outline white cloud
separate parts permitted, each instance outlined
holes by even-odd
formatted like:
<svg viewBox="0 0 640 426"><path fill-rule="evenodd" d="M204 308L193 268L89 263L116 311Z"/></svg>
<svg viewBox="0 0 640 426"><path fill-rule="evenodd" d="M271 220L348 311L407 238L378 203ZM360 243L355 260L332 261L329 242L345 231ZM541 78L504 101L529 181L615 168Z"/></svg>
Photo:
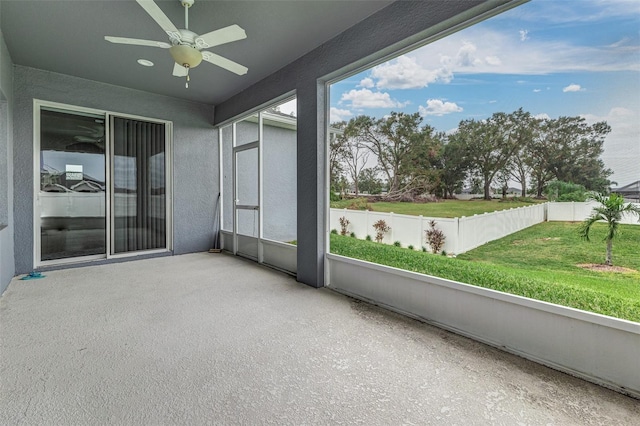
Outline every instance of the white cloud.
<svg viewBox="0 0 640 426"><path fill-rule="evenodd" d="M533 89L534 94L535 93L537 93L541 92L541 89Z"/></svg>
<svg viewBox="0 0 640 426"><path fill-rule="evenodd" d="M478 73L536 75L564 72L597 71L640 71L640 63L637 59L637 53L640 49L637 41L627 40L607 46L593 46L575 45L566 40L527 39L527 49L523 49L520 40L505 31L480 26L476 26L444 38L422 48L405 55L415 60L425 74L432 73L439 73L448 77L443 82L451 81L455 73ZM450 52L457 52L456 56L448 56ZM496 59L500 60L500 65L496 66Z"/></svg>
<svg viewBox="0 0 640 426"><path fill-rule="evenodd" d="M367 88L372 88L375 86L374 82L371 78L367 77L363 79L362 79L359 84L358 86L360 87Z"/></svg>
<svg viewBox="0 0 640 426"><path fill-rule="evenodd" d="M447 82L450 81L451 75L444 66L440 66L433 70L428 70L417 63L415 58L403 55L394 60L380 65L373 68L370 75L377 80L376 87L379 89L413 89L426 87L429 84L439 80Z"/></svg>
<svg viewBox="0 0 640 426"><path fill-rule="evenodd" d="M474 43L464 40L462 44L458 51L456 58L456 64L465 67L472 67L483 64L475 55L477 51L477 47Z"/></svg>
<svg viewBox="0 0 640 426"><path fill-rule="evenodd" d="M584 89L580 86L580 85L571 83L573 84L571 84L567 86L562 89L563 92L577 92L586 90Z"/></svg>
<svg viewBox="0 0 640 426"><path fill-rule="evenodd" d="M421 116L426 116L430 115L441 116L452 113L459 112L463 111L463 108L452 102L444 102L439 99L430 99L426 101L427 107L420 105L418 111Z"/></svg>
<svg viewBox="0 0 640 426"><path fill-rule="evenodd" d="M520 41L525 41L529 38L528 35L528 30L521 30L519 31L520 37Z"/></svg>
<svg viewBox="0 0 640 426"><path fill-rule="evenodd" d="M495 56L487 56L485 59L485 61L488 65L497 66L501 65L502 63L501 59L499 57Z"/></svg>
<svg viewBox="0 0 640 426"><path fill-rule="evenodd" d="M490 99L489 104L492 104L497 103L497 100L491 100Z"/></svg>
<svg viewBox="0 0 640 426"><path fill-rule="evenodd" d="M340 102L349 101L353 108L386 108L403 107L405 104L392 99L388 93L384 92L373 92L367 89L354 90L354 89L342 94Z"/></svg>
<svg viewBox="0 0 640 426"><path fill-rule="evenodd" d="M536 119L543 120L549 120L550 118L550 116L546 113L541 113L534 115L535 120Z"/></svg>
<svg viewBox="0 0 640 426"><path fill-rule="evenodd" d="M340 109L335 107L331 107L330 110L330 122L333 123L343 121L347 121L349 118L353 116L352 112L346 109Z"/></svg>

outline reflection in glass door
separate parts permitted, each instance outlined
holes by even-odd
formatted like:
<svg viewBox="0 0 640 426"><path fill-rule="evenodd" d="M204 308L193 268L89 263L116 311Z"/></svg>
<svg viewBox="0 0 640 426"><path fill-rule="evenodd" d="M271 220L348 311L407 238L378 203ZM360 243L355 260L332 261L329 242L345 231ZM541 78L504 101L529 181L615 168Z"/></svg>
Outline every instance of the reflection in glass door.
<svg viewBox="0 0 640 426"><path fill-rule="evenodd" d="M82 115L52 110L40 109L40 190L38 195L40 208L40 260L44 261L93 255L106 255L105 174L105 128L103 116L86 114Z"/></svg>

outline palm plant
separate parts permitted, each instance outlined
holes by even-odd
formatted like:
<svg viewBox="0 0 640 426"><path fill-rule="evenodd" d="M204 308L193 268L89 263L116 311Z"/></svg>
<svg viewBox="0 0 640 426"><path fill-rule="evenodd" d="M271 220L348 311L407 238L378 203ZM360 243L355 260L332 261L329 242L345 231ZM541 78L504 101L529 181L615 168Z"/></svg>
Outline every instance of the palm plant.
<svg viewBox="0 0 640 426"><path fill-rule="evenodd" d="M610 266L613 265L612 260L612 243L618 232L620 222L624 213L637 214L640 222L640 208L630 203L625 203L624 199L621 195L614 193L607 196L597 193L593 193L589 198L598 202L600 204L593 208L591 215L583 222L580 228L580 233L581 237L589 241L589 233L593 224L599 221L605 221L607 224L607 232L604 239L607 244L605 264Z"/></svg>

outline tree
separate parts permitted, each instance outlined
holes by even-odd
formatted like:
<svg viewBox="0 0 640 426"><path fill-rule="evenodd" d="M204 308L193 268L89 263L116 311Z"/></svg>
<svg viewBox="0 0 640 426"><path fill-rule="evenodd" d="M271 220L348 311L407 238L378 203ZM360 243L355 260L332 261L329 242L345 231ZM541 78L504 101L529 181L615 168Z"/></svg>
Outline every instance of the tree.
<svg viewBox="0 0 640 426"><path fill-rule="evenodd" d="M628 213L638 215L640 220L640 208L630 203L625 203L624 199L621 195L613 193L607 196L597 193L593 193L590 198L598 202L600 204L592 209L592 213L582 224L579 229L581 237L589 241L590 228L597 222L602 220L607 222L607 232L604 239L607 243L605 264L610 266L613 265L612 260L612 242L617 235L620 222L624 213Z"/></svg>
<svg viewBox="0 0 640 426"><path fill-rule="evenodd" d="M579 184L592 191L603 192L610 186L610 182L607 178L611 175L612 171L604 167L604 162L599 158L603 152L604 140L611 130L610 126L605 122L599 122L589 126L583 117L560 117L555 120L550 120L548 130L554 146L554 154L550 158L550 170L557 180Z"/></svg>
<svg viewBox="0 0 640 426"><path fill-rule="evenodd" d="M495 177L495 181L503 199L506 199L507 194L509 187L509 179L511 175L510 170L510 164L507 164L504 169L498 171Z"/></svg>
<svg viewBox="0 0 640 426"><path fill-rule="evenodd" d="M552 138L548 137L552 124L550 120L540 119L534 121L532 137L529 142L525 147L524 160L525 165L529 168L532 182L532 191L535 192L537 198L542 198L544 189L549 181L553 179L553 174L550 169L550 161L554 154L553 153L554 146Z"/></svg>
<svg viewBox="0 0 640 426"><path fill-rule="evenodd" d="M465 147L466 156L471 166L472 173L482 179L484 199L491 200L490 186L494 178L499 171L504 170L513 155L530 137L530 128L528 124L531 119L529 113L520 109L510 114L499 112L492 115L489 119L482 121L472 119L461 121L457 131L453 137Z"/></svg>
<svg viewBox="0 0 640 426"><path fill-rule="evenodd" d="M340 133L346 125L346 122L342 121L342 122L335 123L331 126L339 132L330 133L329 148L329 163L330 185L332 192L338 191L341 192L341 189L343 178L344 169L340 159L343 157L345 149L344 142L344 138L341 137Z"/></svg>
<svg viewBox="0 0 640 426"><path fill-rule="evenodd" d="M355 133L377 158L379 169L388 182L388 193L387 198L395 199L400 198L408 194L414 195L423 191L432 175L431 163L438 153L440 136L431 126L421 126L422 119L418 113L410 114L391 112L389 116L377 120L367 116L360 116L353 119L348 123L353 127Z"/></svg>
<svg viewBox="0 0 640 426"><path fill-rule="evenodd" d="M469 168L469 163L465 155L464 148L456 138L449 138L447 142L441 146L441 149L437 159L437 167L439 170L439 186L438 191L441 194L435 194L446 198L454 198L454 193L461 190Z"/></svg>
<svg viewBox="0 0 640 426"><path fill-rule="evenodd" d="M382 190L382 182L377 175L377 168L365 168L360 172L358 180L360 189L361 191L366 192L370 194L380 194Z"/></svg>
<svg viewBox="0 0 640 426"><path fill-rule="evenodd" d="M359 181L360 173L366 168L368 158L371 152L366 145L366 141L359 125L354 120L350 120L344 128L343 133L339 138L343 139L342 148L340 152L340 158L345 166L348 174L354 184L355 195L359 196Z"/></svg>
<svg viewBox="0 0 640 426"><path fill-rule="evenodd" d="M528 147L525 162L530 168L531 174L537 197L541 197L548 182L554 179L561 181L583 185L587 190L603 192L612 184L607 178L613 173L610 169L606 169L600 157L603 151L603 146L606 135L612 130L605 122L599 122L589 126L582 117L560 117L556 119L545 119L537 121L531 141Z"/></svg>

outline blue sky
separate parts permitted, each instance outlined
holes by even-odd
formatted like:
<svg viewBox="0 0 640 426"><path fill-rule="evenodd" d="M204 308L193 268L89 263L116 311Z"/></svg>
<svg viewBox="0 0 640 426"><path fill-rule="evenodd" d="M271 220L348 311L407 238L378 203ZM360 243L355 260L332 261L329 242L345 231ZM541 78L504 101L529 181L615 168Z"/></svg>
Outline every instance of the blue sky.
<svg viewBox="0 0 640 426"><path fill-rule="evenodd" d="M604 120L613 128L606 140L603 161L615 171L611 179L623 186L640 178L640 1L623 0L574 0L564 1L534 0L452 35L332 85L330 99L332 121L347 120L362 113L380 118L391 111L419 112L426 123L441 131L453 131L460 121L469 118L483 119L498 111L511 112L521 107L537 116L583 116L589 123Z"/></svg>

